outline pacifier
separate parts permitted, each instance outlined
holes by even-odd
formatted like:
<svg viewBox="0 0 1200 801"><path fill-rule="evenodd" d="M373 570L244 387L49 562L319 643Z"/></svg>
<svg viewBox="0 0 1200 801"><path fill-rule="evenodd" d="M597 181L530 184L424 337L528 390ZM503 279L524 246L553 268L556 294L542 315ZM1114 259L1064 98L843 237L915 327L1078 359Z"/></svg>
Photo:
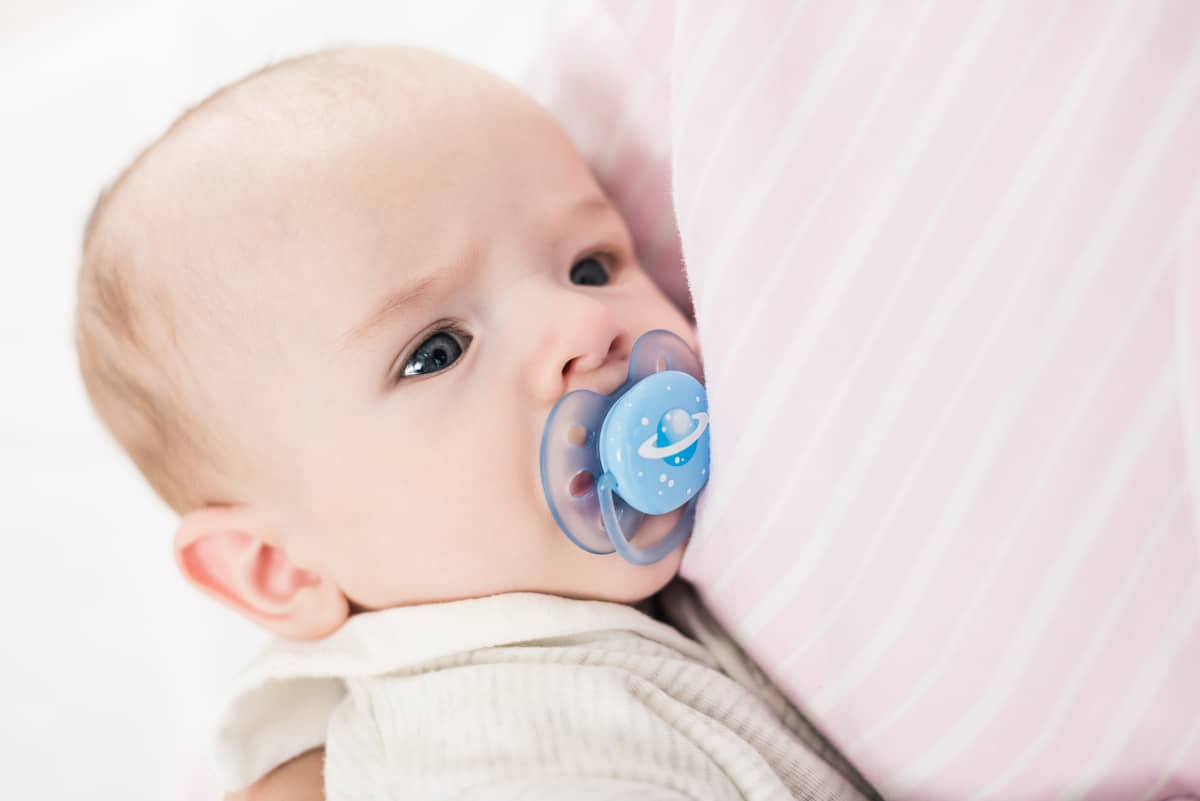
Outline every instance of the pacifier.
<svg viewBox="0 0 1200 801"><path fill-rule="evenodd" d="M626 383L607 396L581 389L564 395L550 411L543 433L540 451L541 478L545 497L558 526L578 547L595 554L619 553L628 562L644 566L661 560L691 534L697 497L708 481L709 449L707 397L702 383L699 360L682 339L664 329L645 333L633 344ZM667 514L684 507L674 527L649 541L639 535L647 516Z"/></svg>

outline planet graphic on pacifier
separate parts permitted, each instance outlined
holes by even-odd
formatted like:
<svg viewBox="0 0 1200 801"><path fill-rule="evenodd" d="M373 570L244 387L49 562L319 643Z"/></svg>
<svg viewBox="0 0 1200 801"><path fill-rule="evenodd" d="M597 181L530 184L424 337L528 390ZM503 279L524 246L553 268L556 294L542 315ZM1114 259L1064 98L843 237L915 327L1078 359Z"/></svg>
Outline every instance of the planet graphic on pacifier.
<svg viewBox="0 0 1200 801"><path fill-rule="evenodd" d="M698 442L707 430L709 416L704 412L690 414L684 409L676 408L668 411L658 421L657 434L647 439L638 449L638 455L647 459L660 459L673 466L688 464L696 451Z"/></svg>
<svg viewBox="0 0 1200 801"><path fill-rule="evenodd" d="M663 559L691 535L697 498L709 480L709 417L699 360L682 339L666 330L654 330L639 337L631 352L627 379L621 387L605 396L585 389L565 394L550 411L543 433L539 459L544 495L555 522L571 541L589 553L604 555L616 551L626 561L644 566ZM656 526L642 526L648 516L675 515Z"/></svg>

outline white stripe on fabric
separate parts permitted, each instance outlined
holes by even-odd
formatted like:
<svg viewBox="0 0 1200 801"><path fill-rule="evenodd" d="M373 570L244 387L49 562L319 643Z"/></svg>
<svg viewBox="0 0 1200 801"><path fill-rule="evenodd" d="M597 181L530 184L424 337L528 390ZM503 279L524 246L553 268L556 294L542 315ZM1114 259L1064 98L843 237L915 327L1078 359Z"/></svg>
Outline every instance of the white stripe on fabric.
<svg viewBox="0 0 1200 801"><path fill-rule="evenodd" d="M1110 373L1119 361L1137 325L1152 307L1152 301L1169 268L1172 245L1168 240L1164 256L1157 261L1114 339L1113 347L1068 415L1070 422L1057 436L1048 449L1022 503L999 539L999 544L968 600L960 612L936 660L913 687L908 696L874 721L873 725L847 746L847 751L857 751L886 731L910 709L931 688L936 686L960 645L977 608L987 599L987 594L999 576L1008 554L1063 456L1067 444L1085 419L1095 397L1110 378Z"/></svg>
<svg viewBox="0 0 1200 801"><path fill-rule="evenodd" d="M904 504L909 490L913 487L925 462L940 437L942 427L957 406L965 389L982 364L984 351L988 350L997 333L1007 320L1010 302L1006 302L991 327L982 346L953 393L948 404L937 419L930 435L926 437L922 448L912 460L906 475L899 483L892 501L872 535L871 540L862 557L856 576L842 594L835 606L839 608L847 602L853 588L866 569L866 565L892 524L892 519ZM1086 134L1074 139L1069 157L1074 159L1069 174L1073 177L1068 181L1063 181L1054 204L1056 217L1061 216L1064 210L1063 204L1069 196L1068 189L1073 189L1075 181L1079 176L1082 165L1086 163L1086 156L1090 156L1099 131L1099 126L1093 126ZM1059 436L1056 447L1061 449L1067 440L1067 435L1074 430L1092 397L1098 390L1115 356L1112 356L1100 373L1093 378L1090 388L1082 394L1082 400L1070 417L1072 424ZM1122 344L1132 331L1133 324L1141 317L1141 311L1152 298L1152 291L1158 279L1147 283L1131 313L1115 341ZM816 556L805 560L797 560L797 567L792 569L797 577L788 576L788 585L798 587L817 563ZM781 662L781 669L789 667L803 656L805 651L817 642L816 638L819 631L811 634ZM892 710L887 718L877 719L872 731L880 729L907 708L902 704ZM1039 267L1032 266L1022 277L1019 287L1014 288L1013 293L1009 295L1007 301L1012 300L1016 295L1016 291L1024 287L1027 280L1039 274ZM823 526L817 531L821 534L810 539L821 543L833 535L834 525ZM1168 260L1164 259L1159 261L1157 270L1151 272L1151 276L1158 276L1168 267ZM1051 463L1043 462L1039 482L1049 475L1049 467ZM932 675L927 675L917 687L924 688L932 681ZM1033 493L1026 498L1026 505L1030 506L1037 493ZM995 562L988 567L989 574L995 571L996 566ZM833 616L829 615L821 628L821 632ZM1038 259L1031 259L1031 265L1038 265ZM801 572L805 564L809 566L807 572ZM1046 234L1054 227L1050 226L1045 228ZM1033 373L1027 373L1027 379L1032 379ZM1115 89L1115 83L1110 85L1110 89ZM870 739L869 735L864 735L863 739ZM942 210L938 209L938 219ZM921 239L923 248L925 237ZM1132 49L1126 55L1133 54ZM1111 98L1105 104L1111 104ZM909 697L914 698L918 692ZM919 251L913 255L915 259ZM966 618L965 614L960 618Z"/></svg>
<svg viewBox="0 0 1200 801"><path fill-rule="evenodd" d="M1020 385L1013 387L999 404L999 411L993 415L972 454L972 461L947 502L950 509L965 510L967 502L962 499L977 491L985 468L1000 445L1038 375L1046 366L1082 302L1084 293L1134 210L1154 166L1163 154L1169 133L1175 130L1184 111L1177 102L1164 104L1113 196L1089 243L1050 314L1043 345ZM905 601L897 604L866 650L871 655L866 661L859 660L837 681L826 687L812 708L824 708L835 703L872 669L888 645L898 637L916 603L921 585L910 575L902 595ZM922 551L919 564L913 573L927 580L953 526L943 517L931 542L933 547ZM1138 44L1141 38L1115 23L1126 11L1112 17L1104 44L1119 31L1118 39L1127 45L1126 55ZM1105 57L1106 46L1100 45L1092 50L1090 68ZM1135 15L1139 23L1148 28L1148 15Z"/></svg>
<svg viewBox="0 0 1200 801"><path fill-rule="evenodd" d="M911 129L904 148L874 196L871 207L865 212L847 249L848 254L837 259L818 295L814 298L800 327L779 360L750 416L754 419L774 419L809 352L819 339L820 332L851 283L875 236L894 205L918 157L924 150L930 134L940 121L967 68L995 22L997 4L988 5L989 12L976 18L946 71L942 73L918 124ZM724 472L728 477L722 492L709 500L705 513L711 519L720 519L737 496L736 487L752 474L760 450L772 433L767 426L751 427ZM732 579L728 573L713 591Z"/></svg>
<svg viewBox="0 0 1200 801"><path fill-rule="evenodd" d="M1136 417L1125 431L1111 463L1095 490L1095 502L1072 528L1033 601L1023 624L1016 626L1001 662L993 673L986 692L973 703L967 713L917 759L907 765L902 773L891 778L881 792L889 798L906 796L962 752L1006 704L1028 665L1038 639L1050 621L1089 549L1101 531L1108 516L1118 504L1139 461L1173 411L1174 384L1168 363L1164 363Z"/></svg>
<svg viewBox="0 0 1200 801"><path fill-rule="evenodd" d="M680 216L681 229L690 231L699 206L704 200L706 188L714 165L722 158L725 144L743 117L746 107L765 77L771 74L776 60L791 42L791 30L799 18L804 3L797 3L792 12L779 28L777 34L754 71L730 106L716 135L710 138L710 145L699 171L696 183L689 188L692 203ZM811 77L800 96L794 100L792 117L807 114L816 101L823 97L869 21L868 11L874 12L879 4L878 0L859 0L850 21L830 44L821 61L822 65L819 71Z"/></svg>
<svg viewBox="0 0 1200 801"><path fill-rule="evenodd" d="M1160 690L1163 679L1172 666L1177 653L1196 633L1196 625L1200 617L1200 582L1192 582L1181 598L1169 632L1157 647L1147 654L1141 670L1130 691L1124 695L1116 709L1106 720L1107 726L1105 741L1097 754L1091 755L1083 762L1072 786L1058 797L1057 801L1077 801L1085 796L1100 779L1118 769L1121 750L1133 735L1147 708Z"/></svg>
<svg viewBox="0 0 1200 801"><path fill-rule="evenodd" d="M782 177L789 174L785 167L798 147L801 134L814 117L820 105L830 92L856 48L862 35L869 27L879 6L873 6L868 17L866 7L856 6L854 17L834 46L822 56L818 71L806 86L803 94L792 106L786 119L775 134L772 145L764 158L757 160L757 167L747 179L729 219L723 221L721 232L713 244L709 260L713 265L723 265L733 258L747 229L759 216L764 202ZM680 221L684 230L692 230L698 210L707 199L705 195L706 182L711 167L722 154L715 147L706 159L701 179L692 190L691 204ZM711 314L713 301L719 296L720 278L733 271L719 270L711 275L697 309L697 316Z"/></svg>
<svg viewBox="0 0 1200 801"><path fill-rule="evenodd" d="M971 172L995 127L1008 110L1008 105L1055 29L1067 6L1061 2L1047 20L1038 38L1027 52L1023 61L1012 72L1013 78L1004 92L999 95L966 157L958 165L936 205L927 217L911 253L899 270L899 274L881 310L874 318L866 336L825 407L823 415L813 427L813 434L808 443L793 460L794 467L781 483L779 499L766 516L764 524L758 528L715 584L717 594L735 579L739 569L768 537L778 519L786 512L803 476L808 455L824 438L831 423L836 420L847 393L857 377L867 357L871 353L916 267L921 264L924 251L967 175ZM809 571L817 564L810 555L823 549L833 530L829 528L805 540L811 544L793 561L798 567L807 562ZM783 274L783 266L793 258L806 225L801 225L785 246L781 257L768 280L769 284ZM852 583L865 571L866 559L859 561L859 571ZM766 294L755 300L756 307L765 302ZM705 511L711 517L715 512Z"/></svg>
<svg viewBox="0 0 1200 801"><path fill-rule="evenodd" d="M971 172L997 124L1008 113L1008 105L1057 26L1067 7L1061 3L1047 20L1038 38L1029 49L1023 62L1012 71L1014 78L998 97L978 136L928 217L885 302L830 399L808 445L795 460L796 464L782 483L778 501L771 508L760 529L760 536L753 539L747 549L740 551L734 567L741 564L755 544L774 528L787 510L804 474L806 457L810 450L822 441L828 427L837 417L848 391L875 345L916 267L923 263L924 250L966 176ZM908 484L902 482L889 508L873 528L870 538L856 562L854 575L840 587L840 594L823 615L819 624L804 633L804 638L781 663L780 670L786 670L820 639L855 592L904 498L907 494ZM816 533L806 538L810 544L794 561L797 584L802 583L818 564L818 556L834 535L836 526L820 526ZM911 464L921 465L934 438L928 438L924 447ZM1079 146L1074 152L1079 166L1089 147ZM910 471L908 483L913 479Z"/></svg>
<svg viewBox="0 0 1200 801"><path fill-rule="evenodd" d="M1107 649L1116 624L1135 594L1150 562L1150 557L1173 530L1172 525L1188 497L1186 476L1175 488L1162 508L1158 519L1150 528L1148 538L1143 542L1133 563L1111 600L1104 616L1095 627L1087 644L1078 658L1070 675L1060 689L1054 706L1041 722L1042 726L1036 737L1028 740L1020 754L1005 763L1004 769L975 794L970 797L970 801L980 801L1004 792L1023 770L1033 757L1041 755L1048 745L1054 747L1051 737L1057 733L1065 718L1066 712L1080 690L1087 685L1086 680L1094 675L1093 664Z"/></svg>
<svg viewBox="0 0 1200 801"><path fill-rule="evenodd" d="M1136 326L1148 309L1170 264L1170 247L1151 270L1143 287L1113 338L1113 349L1095 372L1090 383L1079 395L1079 400L1068 415L1071 422L1062 429L1046 451L1023 502L1000 538L998 546L968 601L963 607L934 665L927 670L904 702L893 706L885 716L877 717L872 727L862 734L855 744L858 748L899 719L928 688L935 686L951 656L957 649L975 610L983 601L988 590L1004 565L1004 560L1063 455L1066 446L1087 414L1096 395L1109 379L1110 372L1116 364ZM852 591L891 523L912 483L914 473L910 472L872 536L872 540L861 557L862 562L848 588ZM807 637L779 666L784 671L802 657L818 640L819 635L851 596L847 590L826 616L819 631ZM1077 151L1080 165L1090 147L1080 147ZM925 449L913 460L914 465L923 464Z"/></svg>
<svg viewBox="0 0 1200 801"><path fill-rule="evenodd" d="M1194 519L1200 524L1200 321L1194 314L1200 309L1200 186L1186 208L1185 217L1190 220L1187 230L1189 234L1180 249L1175 301L1175 339L1177 350L1176 365L1180 389L1180 409L1189 471L1193 477L1193 499ZM1194 529L1197 552L1200 555L1200 525Z"/></svg>
<svg viewBox="0 0 1200 801"><path fill-rule="evenodd" d="M686 129L690 121L693 106L702 89L707 88L707 79L726 40L734 28L736 18L747 11L738 3L716 3L717 15L709 21L699 41L681 41L680 15L677 11L673 35L673 61L677 61L684 47L689 54L686 70L671 70L676 80L671 112L672 129L676 131ZM798 14L805 2L795 2L792 8L792 14ZM786 19L782 25L787 26Z"/></svg>
<svg viewBox="0 0 1200 801"><path fill-rule="evenodd" d="M879 82L867 108L847 143L842 148L840 157L794 228L773 269L768 273L746 315L745 320L758 320L767 306L775 297L777 286L787 273L785 267L793 264L799 245L830 194L838 186L842 171L850 164L862 140L871 128L877 113L896 78L933 6L932 2L924 2L913 19L902 43ZM743 208L748 210L722 238L712 257L712 263L719 266L730 262L734 250L740 247L745 230L769 193L787 172L782 166L800 145L796 138L798 131L793 131L789 121L788 129L778 138L772 152L765 160L771 167L765 174L767 185L762 188L763 197L757 197L753 203L743 201ZM755 328L750 324L738 327L725 350L731 357L725 360L723 371L719 363L710 383L720 386L727 380L729 372L738 365L737 358ZM716 285L723 275L735 273L731 270L717 270L708 276L708 287ZM710 299L715 296L717 290L711 289L706 296Z"/></svg>
<svg viewBox="0 0 1200 801"><path fill-rule="evenodd" d="M844 473L818 529L824 535L808 538L814 549L831 538L836 527L857 496L859 485L883 446L911 391L925 368L950 321L990 261L1047 164L1065 138L1066 131L1103 60L1104 45L1096 48L1029 154L968 254L962 270L947 284L930 317L907 352L903 362L862 439L851 465ZM815 555L796 564L749 615L744 632L751 637L767 625L801 585L805 572L816 560ZM932 569L934 560L947 545L954 526L946 521L966 511L968 504L960 499L948 504L955 514L945 515L921 554L917 569L907 580L902 598L915 605L924 582L916 580ZM984 435L979 439L984 445L973 450L971 466L959 480L959 485L970 476L969 492L973 493L991 459L981 458L999 446L999 438ZM1030 264L1004 303L987 334L987 345L994 341L1017 293L1034 275L1034 263ZM898 631L891 627L876 634L866 650L875 656L864 661L873 662ZM950 413L945 406L921 454L927 454ZM840 681L827 686L825 697L831 700L838 696L832 687L851 688L849 674L843 674ZM905 479L905 487L914 483L922 465L914 463ZM958 381L951 403L957 404L967 382ZM904 606L902 602L892 607L889 620L896 620ZM983 349L978 350L971 366L972 373L977 370L982 358ZM1109 38L1115 38L1117 28L1115 15L1107 31ZM1018 406L1024 395L1018 394L1013 406ZM995 418L989 431L996 433ZM1041 354L1045 359L1050 352L1049 348ZM1026 380L1025 389L1033 382Z"/></svg>

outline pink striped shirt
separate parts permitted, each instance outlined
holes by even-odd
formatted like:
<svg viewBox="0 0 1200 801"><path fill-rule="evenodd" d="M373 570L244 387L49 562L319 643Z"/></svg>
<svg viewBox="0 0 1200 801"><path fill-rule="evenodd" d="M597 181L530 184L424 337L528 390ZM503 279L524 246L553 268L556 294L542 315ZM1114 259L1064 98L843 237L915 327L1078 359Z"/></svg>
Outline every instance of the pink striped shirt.
<svg viewBox="0 0 1200 801"><path fill-rule="evenodd" d="M889 799L1156 799L1200 791L1200 372L1200 4L1186 0L904 1L710 3L614 2L564 11L549 65L533 88L562 118L632 221L644 258L677 298L688 297L678 261L682 247L705 360L713 425L713 474L683 568L718 616L772 676Z"/></svg>

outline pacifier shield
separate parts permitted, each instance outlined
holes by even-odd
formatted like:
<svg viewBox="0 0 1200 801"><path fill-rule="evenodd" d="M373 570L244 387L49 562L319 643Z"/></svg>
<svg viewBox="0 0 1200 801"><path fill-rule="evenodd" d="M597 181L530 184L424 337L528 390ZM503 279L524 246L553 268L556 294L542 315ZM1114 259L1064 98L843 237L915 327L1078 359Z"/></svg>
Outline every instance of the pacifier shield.
<svg viewBox="0 0 1200 801"><path fill-rule="evenodd" d="M583 389L566 394L551 410L542 437L540 463L544 496L560 529L581 548L598 555L619 551L624 559L639 564L650 564L666 555L691 532L695 499L707 480L709 455L707 402L698 359L678 336L661 329L641 335L631 351L627 381L607 396ZM662 515L687 505L677 523L651 543L638 536L645 514Z"/></svg>
<svg viewBox="0 0 1200 801"><path fill-rule="evenodd" d="M589 391L576 391L564 396L552 410L543 433L541 448L541 475L544 494L551 511L561 530L582 549L597 554L611 553L614 548L606 532L594 485L604 473L596 445L605 412L611 405L609 398ZM613 500L617 516L624 530L636 530L644 516L618 497Z"/></svg>

